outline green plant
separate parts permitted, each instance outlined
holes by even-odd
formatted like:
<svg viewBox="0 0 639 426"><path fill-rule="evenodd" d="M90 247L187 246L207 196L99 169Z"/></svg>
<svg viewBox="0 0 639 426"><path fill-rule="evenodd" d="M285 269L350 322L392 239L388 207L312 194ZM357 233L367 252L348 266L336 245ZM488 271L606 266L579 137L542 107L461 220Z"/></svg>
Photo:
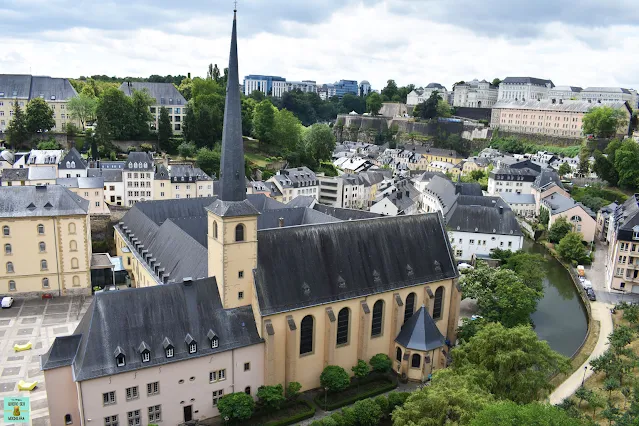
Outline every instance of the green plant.
<svg viewBox="0 0 639 426"><path fill-rule="evenodd" d="M378 406L374 400L369 398L363 400L357 401L353 406L353 413L357 419L357 424L361 426L373 426L377 425L383 416L382 409Z"/></svg>
<svg viewBox="0 0 639 426"><path fill-rule="evenodd" d="M358 388L359 390L359 384L361 379L362 379L368 375L370 371L370 367L369 366L365 361L360 359L356 365L351 368L357 380Z"/></svg>
<svg viewBox="0 0 639 426"><path fill-rule="evenodd" d="M388 398L385 396L381 395L377 397L376 397L374 401L378 405L382 412L382 416L385 417L389 415L390 413L390 404Z"/></svg>
<svg viewBox="0 0 639 426"><path fill-rule="evenodd" d="M332 392L337 392L341 391L345 389L349 386L350 382L350 378L348 374L341 366L330 365L326 366L320 376L320 383L322 387L327 388Z"/></svg>
<svg viewBox="0 0 639 426"><path fill-rule="evenodd" d="M268 422L265 423L264 426L284 426L296 424L302 421L314 416L316 411L315 407L307 401L297 401L296 404L300 404L304 405L308 408L302 412L293 415L287 418L282 419Z"/></svg>
<svg viewBox="0 0 639 426"><path fill-rule="evenodd" d="M254 414L255 404L253 398L249 395L243 392L237 392L225 395L218 401L218 408L221 418L227 418L233 422L247 420Z"/></svg>
<svg viewBox="0 0 639 426"><path fill-rule="evenodd" d="M148 143L142 143L140 146L140 150L144 152L149 152L154 150L154 146Z"/></svg>
<svg viewBox="0 0 639 426"><path fill-rule="evenodd" d="M299 382L289 382L286 388L286 398L290 400L296 400L299 396L300 391L302 386Z"/></svg>
<svg viewBox="0 0 639 426"><path fill-rule="evenodd" d="M273 410L278 410L283 402L285 401L285 397L283 395L283 388L281 384L271 386L260 386L257 391L257 396L259 400L259 404Z"/></svg>
<svg viewBox="0 0 639 426"><path fill-rule="evenodd" d="M388 355L383 353L380 353L375 355L370 359L369 363L374 371L382 373L386 373L390 371L392 367L392 361Z"/></svg>
<svg viewBox="0 0 639 426"><path fill-rule="evenodd" d="M333 398L330 399L327 404L324 403L325 399L323 393L317 394L313 401L319 406L328 411L331 411L353 403L359 400L376 396L392 390L397 387L397 383L386 379L381 380L377 379L373 387L360 392L359 393L341 398L339 393L333 394Z"/></svg>

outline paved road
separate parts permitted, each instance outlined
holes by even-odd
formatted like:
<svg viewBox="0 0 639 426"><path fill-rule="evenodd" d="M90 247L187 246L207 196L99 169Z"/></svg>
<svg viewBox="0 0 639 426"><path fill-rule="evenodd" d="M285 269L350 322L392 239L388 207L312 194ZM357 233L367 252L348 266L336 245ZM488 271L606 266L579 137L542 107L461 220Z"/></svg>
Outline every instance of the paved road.
<svg viewBox="0 0 639 426"><path fill-rule="evenodd" d="M0 310L0 407L4 398L10 396L27 396L31 397L32 426L50 425L46 393L46 387L43 373L40 369L40 355L44 354L57 336L71 335L89 305L92 298L83 298L77 297L62 297L46 300L35 299L21 300L16 300L12 308ZM17 384L20 380L31 381L38 381L37 387L31 392L21 392L17 390ZM22 344L30 341L33 346L32 350L16 353L13 349L14 343ZM0 416L0 425L5 423Z"/></svg>
<svg viewBox="0 0 639 426"><path fill-rule="evenodd" d="M614 305L622 301L639 303L639 294L625 294L620 292L612 291L606 287L605 278L605 264L607 257L608 246L601 242L597 242L595 254L595 258L592 265L586 268L585 273L587 279L591 281L597 297L597 301Z"/></svg>

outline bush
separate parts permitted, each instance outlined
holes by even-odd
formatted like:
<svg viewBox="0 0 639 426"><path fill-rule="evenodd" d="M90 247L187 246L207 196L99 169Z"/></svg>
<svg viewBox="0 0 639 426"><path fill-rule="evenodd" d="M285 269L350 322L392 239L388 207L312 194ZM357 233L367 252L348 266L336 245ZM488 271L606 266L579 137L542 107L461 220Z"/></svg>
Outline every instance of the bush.
<svg viewBox="0 0 639 426"><path fill-rule="evenodd" d="M369 399L362 400L358 401L354 404L352 409L358 424L361 426L374 426L378 424L381 419L383 414L381 409L376 403L376 402L369 398Z"/></svg>
<svg viewBox="0 0 639 426"><path fill-rule="evenodd" d="M370 359L369 363L374 371L382 373L386 373L390 371L392 367L392 361L389 356L383 353L380 353L375 355Z"/></svg>
<svg viewBox="0 0 639 426"><path fill-rule="evenodd" d="M572 231L573 227L564 217L560 217L553 223L548 232L548 237L549 241L556 244L560 242L563 237L567 234Z"/></svg>
<svg viewBox="0 0 639 426"><path fill-rule="evenodd" d="M287 418L282 419L268 422L264 423L264 426L285 426L295 424L314 416L316 411L315 407L307 401L300 401L293 404L301 404L305 405L308 409L302 412L293 415ZM321 420L318 424L322 424Z"/></svg>
<svg viewBox="0 0 639 426"><path fill-rule="evenodd" d="M224 418L228 417L230 421L234 422L235 421L247 420L254 414L255 404L253 398L249 395L243 392L237 392L235 393L228 394L219 399L218 404L218 409L221 417Z"/></svg>
<svg viewBox="0 0 639 426"><path fill-rule="evenodd" d="M385 378L384 381L373 388L354 394L349 395L335 401L324 404L325 399L323 394L316 395L314 399L315 403L327 411L331 411L354 403L359 400L373 397L389 391L397 387L396 383ZM380 381L378 377L377 381Z"/></svg>
<svg viewBox="0 0 639 426"><path fill-rule="evenodd" d="M128 146L126 149L126 151L127 153L134 152L138 149L134 146Z"/></svg>
<svg viewBox="0 0 639 426"><path fill-rule="evenodd" d="M390 413L390 406L388 398L386 396L380 395L374 400L381 410L382 414L383 417L387 417Z"/></svg>
<svg viewBox="0 0 639 426"><path fill-rule="evenodd" d="M358 422L358 420L356 416L353 408L347 407L342 410L342 419L343 417L342 425L345 426L356 426Z"/></svg>
<svg viewBox="0 0 639 426"><path fill-rule="evenodd" d="M299 382L289 382L286 389L286 398L290 400L296 400L299 396L300 391L302 386Z"/></svg>
<svg viewBox="0 0 639 426"><path fill-rule="evenodd" d="M564 236L557 247L557 252L565 261L580 264L585 263L589 263L589 259L582 241L582 236L580 233L570 232Z"/></svg>
<svg viewBox="0 0 639 426"><path fill-rule="evenodd" d="M154 149L153 145L146 143L144 143L140 145L140 150L144 152L149 152L154 150Z"/></svg>
<svg viewBox="0 0 639 426"><path fill-rule="evenodd" d="M37 149L40 150L59 150L60 146L56 140L52 138L52 139L46 141L42 141L37 144Z"/></svg>
<svg viewBox="0 0 639 426"><path fill-rule="evenodd" d="M349 386L350 382L350 378L347 372L343 368L339 366L330 365L325 367L323 371L320 376L320 382L322 387L327 388L332 392L337 392L341 391L345 389Z"/></svg>
<svg viewBox="0 0 639 426"><path fill-rule="evenodd" d="M410 394L409 392L391 392L388 394L389 410L391 413L397 406L401 406L403 405Z"/></svg>
<svg viewBox="0 0 639 426"><path fill-rule="evenodd" d="M281 384L273 386L260 386L257 392L257 396L259 400L259 404L273 410L278 410L281 406L281 404L285 401L285 397L283 395L283 388Z"/></svg>
<svg viewBox="0 0 639 426"><path fill-rule="evenodd" d="M325 426L340 426L341 424L342 423L338 423L334 418L333 420L332 416L331 416L323 418L322 421L322 425Z"/></svg>

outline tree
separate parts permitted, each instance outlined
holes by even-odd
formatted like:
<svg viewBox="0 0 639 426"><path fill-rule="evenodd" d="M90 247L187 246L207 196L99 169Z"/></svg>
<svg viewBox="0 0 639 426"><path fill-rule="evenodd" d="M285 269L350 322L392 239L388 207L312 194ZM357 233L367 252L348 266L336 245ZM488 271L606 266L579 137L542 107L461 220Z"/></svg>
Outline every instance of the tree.
<svg viewBox="0 0 639 426"><path fill-rule="evenodd" d="M327 365L324 369L320 376L320 383L322 387L327 388L332 392L337 392L341 391L345 389L349 386L350 382L350 378L348 374L342 367L333 365Z"/></svg>
<svg viewBox="0 0 639 426"><path fill-rule="evenodd" d="M489 323L488 319L482 318L462 318L462 325L459 326L457 330L457 337L461 343L467 342L479 332L485 325Z"/></svg>
<svg viewBox="0 0 639 426"><path fill-rule="evenodd" d="M384 101L392 101L395 96L399 95L398 87L396 83L393 79L389 79L386 86L381 91L381 95Z"/></svg>
<svg viewBox="0 0 639 426"><path fill-rule="evenodd" d="M545 226L549 223L549 213L547 209L543 207L540 208L539 223Z"/></svg>
<svg viewBox="0 0 639 426"><path fill-rule="evenodd" d="M366 99L350 93L346 93L339 102L339 111L342 113L347 114L353 111L357 112L359 114L363 114L366 110Z"/></svg>
<svg viewBox="0 0 639 426"><path fill-rule="evenodd" d="M96 136L99 142L104 143L113 140L126 140L131 138L134 133L133 106L131 100L121 91L116 88L107 88L100 97L96 109L96 117L97 121Z"/></svg>
<svg viewBox="0 0 639 426"><path fill-rule="evenodd" d="M573 230L573 225L564 217L559 217L551 226L548 232L548 237L549 241L556 244L560 242L563 237Z"/></svg>
<svg viewBox="0 0 639 426"><path fill-rule="evenodd" d="M589 393L586 399L587 402L589 406L593 411L592 420L594 421L596 417L596 413L597 409L602 408L605 406L605 401L603 397L598 393L593 391L594 392Z"/></svg>
<svg viewBox="0 0 639 426"><path fill-rule="evenodd" d="M54 140L49 140L47 141L43 141L38 143L37 148L39 150L58 150L60 149L60 145Z"/></svg>
<svg viewBox="0 0 639 426"><path fill-rule="evenodd" d="M356 419L359 426L374 426L378 425L382 417L383 413L381 408L377 405L373 399L368 398L363 400L357 401L352 407L353 413Z"/></svg>
<svg viewBox="0 0 639 426"><path fill-rule="evenodd" d="M369 363L374 371L381 373L386 373L390 371L392 367L392 361L388 355L383 353L380 353L375 355L370 359Z"/></svg>
<svg viewBox="0 0 639 426"><path fill-rule="evenodd" d="M366 103L367 111L373 115L378 115L379 111L382 106L382 98L377 92L373 92L368 95L366 99Z"/></svg>
<svg viewBox="0 0 639 426"><path fill-rule="evenodd" d="M155 120L150 112L150 107L156 102L150 95L147 89L142 90L134 90L131 97L132 113L132 121L133 129L131 135L134 139L145 139L149 137L150 129L149 123Z"/></svg>
<svg viewBox="0 0 639 426"><path fill-rule="evenodd" d="M159 113L158 134L158 139L159 147L161 151L168 151L169 143L170 138L173 137L173 130L168 111L164 106L161 106Z"/></svg>
<svg viewBox="0 0 639 426"><path fill-rule="evenodd" d="M494 398L486 390L478 381L478 377L473 374L460 374L449 369L444 370L437 370L433 375L430 386L425 387L412 393L403 405L395 409L392 414L393 424L397 426L404 425L422 425L427 426L434 425L455 424L462 425L466 424Z"/></svg>
<svg viewBox="0 0 639 426"><path fill-rule="evenodd" d="M85 93L80 93L79 95L70 99L67 103L66 107L73 118L81 122L82 129L84 132L86 122L95 119L97 104L97 99L95 96L91 96Z"/></svg>
<svg viewBox="0 0 639 426"><path fill-rule="evenodd" d="M29 132L27 129L27 118L16 100L13 106L13 117L7 129L7 139L14 149L18 149L24 145L29 139Z"/></svg>
<svg viewBox="0 0 639 426"><path fill-rule="evenodd" d="M437 113L437 117L449 117L452 115L451 112L451 108L447 101L442 99L440 99L437 104L437 108L436 109Z"/></svg>
<svg viewBox="0 0 639 426"><path fill-rule="evenodd" d="M242 126L242 134L245 136L249 136L252 134L253 124L253 116L257 101L251 98L243 98L241 102Z"/></svg>
<svg viewBox="0 0 639 426"><path fill-rule="evenodd" d="M302 387L300 383L298 382L293 381L288 383L286 389L286 398L290 400L296 400L299 396L300 391Z"/></svg>
<svg viewBox="0 0 639 426"><path fill-rule="evenodd" d="M543 284L542 282L544 275L543 267L546 265L546 261L542 255L529 253L528 253L521 250L511 254L502 262L502 268L513 270L524 283L528 287L539 292L543 292Z"/></svg>
<svg viewBox="0 0 639 426"><path fill-rule="evenodd" d="M607 157L603 155L602 151L596 150L593 155L595 159L592 170L594 172L602 179L606 181L611 185L616 186L618 182L619 177L613 163L611 163Z"/></svg>
<svg viewBox="0 0 639 426"><path fill-rule="evenodd" d="M623 110L614 108L607 106L599 106L593 108L584 115L582 122L583 134L591 134L601 138L607 138L614 137L620 128L628 123L628 119Z"/></svg>
<svg viewBox="0 0 639 426"><path fill-rule="evenodd" d="M178 90L187 101L190 101L192 97L192 93L193 81L191 78L184 78L177 87Z"/></svg>
<svg viewBox="0 0 639 426"><path fill-rule="evenodd" d="M440 101L443 101L442 97L440 96L438 91L433 91L429 98L425 101L421 103L416 106L413 112L413 116L418 117L424 119L432 119L437 117L439 113L445 109L440 106Z"/></svg>
<svg viewBox="0 0 639 426"><path fill-rule="evenodd" d="M302 126L299 120L289 111L285 109L279 111L275 110L274 119L274 126L272 132L272 143L280 148L285 155L291 152L295 152L298 150L302 136Z"/></svg>
<svg viewBox="0 0 639 426"><path fill-rule="evenodd" d="M258 140L260 144L263 143L268 145L274 142L275 116L276 109L268 99L266 99L257 104L254 111L253 118L253 134Z"/></svg>
<svg viewBox="0 0 639 426"><path fill-rule="evenodd" d="M183 159L185 160L189 157L193 157L194 156L196 152L196 148L194 144L189 142L184 142L178 146L178 152Z"/></svg>
<svg viewBox="0 0 639 426"><path fill-rule="evenodd" d="M358 391L359 393L359 388L360 380L364 378L369 374L370 370L370 368L368 364L363 360L359 359L356 365L351 368L353 372L356 379L357 379Z"/></svg>
<svg viewBox="0 0 639 426"><path fill-rule="evenodd" d="M217 407L222 418L227 418L232 422L238 422L249 419L253 414L255 407L254 399L249 395L243 392L237 392L235 393L228 394L219 399Z"/></svg>
<svg viewBox="0 0 639 426"><path fill-rule="evenodd" d="M500 324L494 323L487 325L466 343L452 350L451 355L453 359L453 369L463 371L470 368L484 374L488 389L496 398L512 400L517 403L528 403L542 398L546 392L554 388L548 381L549 376L558 372L566 372L570 368L569 359L552 350L546 341L540 341L530 326L519 326L512 328L507 328Z"/></svg>
<svg viewBox="0 0 639 426"><path fill-rule="evenodd" d="M328 125L316 123L304 131L303 141L305 158L308 164L311 168L317 168L322 161L330 160L331 157L336 145L336 138Z"/></svg>
<svg viewBox="0 0 639 426"><path fill-rule="evenodd" d="M257 396L261 405L270 409L271 410L278 410L286 399L283 394L283 386L280 384L272 386L260 386L257 391Z"/></svg>
<svg viewBox="0 0 639 426"><path fill-rule="evenodd" d="M567 175L572 173L572 170L570 166L567 162L565 162L561 164L558 170L558 173L562 178Z"/></svg>
<svg viewBox="0 0 639 426"><path fill-rule="evenodd" d="M207 79L195 78L192 83L191 98L187 107L187 113L185 117L183 134L186 140L193 142L199 148L203 147L212 148L217 141L221 140L225 100L225 90L222 85L211 79Z"/></svg>
<svg viewBox="0 0 639 426"><path fill-rule="evenodd" d="M494 78L491 84L496 87L497 87L501 84L502 80L498 78Z"/></svg>
<svg viewBox="0 0 639 426"><path fill-rule="evenodd" d="M619 177L618 184L622 187L629 189L633 189L639 186L639 146L633 139L625 139L620 146L615 152L614 161L614 165Z"/></svg>
<svg viewBox="0 0 639 426"><path fill-rule="evenodd" d="M27 130L32 133L49 131L55 126L55 122L53 110L49 106L43 98L35 98L28 102L26 109L26 120Z"/></svg>
<svg viewBox="0 0 639 426"><path fill-rule="evenodd" d="M220 166L221 156L221 152L218 145L215 150L211 150L207 148L202 148L197 151L196 158L196 165L200 168L212 178L219 177Z"/></svg>
<svg viewBox="0 0 639 426"><path fill-rule="evenodd" d="M550 426L578 426L583 424L579 419L571 418L563 409L550 405L536 402L523 405L519 405L509 401L502 401L488 405L482 410L477 415L470 423L471 426L500 426L523 425Z"/></svg>
<svg viewBox="0 0 639 426"><path fill-rule="evenodd" d="M574 232L570 232L562 238L557 247L557 253L565 260L569 262L584 263L588 258L585 247L582 243L583 238L582 234Z"/></svg>
<svg viewBox="0 0 639 426"><path fill-rule="evenodd" d="M582 176L586 176L589 173L590 169L590 161L589 163L590 154L589 150L584 146L581 150L579 156L578 173L582 175Z"/></svg>

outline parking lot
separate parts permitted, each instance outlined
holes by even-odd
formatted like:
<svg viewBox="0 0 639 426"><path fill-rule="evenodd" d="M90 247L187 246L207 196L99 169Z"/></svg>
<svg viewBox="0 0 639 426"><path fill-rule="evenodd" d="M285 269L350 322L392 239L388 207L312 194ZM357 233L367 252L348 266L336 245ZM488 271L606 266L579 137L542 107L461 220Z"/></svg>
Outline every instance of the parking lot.
<svg viewBox="0 0 639 426"><path fill-rule="evenodd" d="M606 286L605 275L606 271L605 264L607 255L608 246L598 241L595 253L595 257L592 265L585 268L585 277L591 282L597 298L597 301L606 304L615 305L621 301L639 303L639 294L624 293L616 291L610 291Z"/></svg>
<svg viewBox="0 0 639 426"><path fill-rule="evenodd" d="M0 405L5 397L12 396L29 396L31 400L31 418L34 426L51 424L48 417L46 390L43 373L40 369L40 355L44 354L57 336L71 335L91 301L91 297L73 296L75 297L62 297L44 300L36 299L16 299L12 308L0 310ZM17 391L17 384L21 379L29 382L38 381L37 387L31 392ZM14 344L24 344L30 341L33 345L31 350L16 353L13 348ZM0 425L4 421L0 416Z"/></svg>

